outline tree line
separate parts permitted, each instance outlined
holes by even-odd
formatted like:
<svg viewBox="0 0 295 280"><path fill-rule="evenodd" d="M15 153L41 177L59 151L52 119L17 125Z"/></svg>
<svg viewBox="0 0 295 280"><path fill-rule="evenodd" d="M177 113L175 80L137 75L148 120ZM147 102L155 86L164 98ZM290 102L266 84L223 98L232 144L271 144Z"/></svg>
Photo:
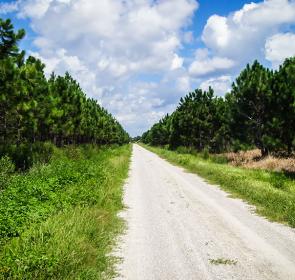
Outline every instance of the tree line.
<svg viewBox="0 0 295 280"><path fill-rule="evenodd" d="M15 31L10 19L4 20L0 18L0 144L0 156L9 155L19 167L25 168L30 164L34 150L39 151L44 150L46 141L50 141L57 145L92 143L93 144L122 144L129 141L129 135L110 113L109 113L94 100L87 97L77 82L67 73L63 76L57 76L53 72L48 80L44 73L45 65L38 59L32 56L26 58L25 52L19 50L18 43L26 35L24 30Z"/></svg>
<svg viewBox="0 0 295 280"><path fill-rule="evenodd" d="M240 74L232 85L232 90L223 97L216 97L212 88L205 91L198 89L181 98L178 107L171 115L167 115L142 135L142 142L154 145L168 145L172 150L180 146L190 147L199 151L206 149L210 152L215 153L248 149L256 147L261 150L262 156L270 154L291 155L295 148L295 56L285 60L278 70L274 71L266 68L257 61L243 69Z"/></svg>

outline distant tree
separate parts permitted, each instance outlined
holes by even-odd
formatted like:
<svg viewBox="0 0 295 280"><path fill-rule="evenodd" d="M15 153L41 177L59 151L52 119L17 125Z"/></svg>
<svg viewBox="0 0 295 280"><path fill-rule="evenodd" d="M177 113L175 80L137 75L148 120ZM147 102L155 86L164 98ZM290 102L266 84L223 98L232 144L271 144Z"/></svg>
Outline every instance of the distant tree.
<svg viewBox="0 0 295 280"><path fill-rule="evenodd" d="M171 147L174 148L178 146L189 146L202 151L204 148L209 146L209 143L212 138L214 133L213 128L213 122L215 107L214 93L212 87L207 91L203 91L200 89L190 93L179 101L181 102L172 116L171 136L170 141Z"/></svg>
<svg viewBox="0 0 295 280"><path fill-rule="evenodd" d="M272 126L271 135L274 140L275 147L280 150L286 150L289 155L294 150L295 144L295 57L286 59L282 65L280 66L279 70L275 72L272 86L273 94L271 102L271 110L273 114L271 121Z"/></svg>
<svg viewBox="0 0 295 280"><path fill-rule="evenodd" d="M223 97L215 97L212 89L205 91L198 89L181 98L178 107L171 115L155 124L146 132L142 136L142 141L154 145L162 145L169 144L170 148L174 149L180 146L190 147L199 151L207 149L211 152L218 153L224 151L246 149L256 147L260 149L263 156L272 153L284 153L289 155L295 150L295 58L288 58L283 64L278 71L269 70L256 61L252 65L248 65L240 74L232 86L232 90Z"/></svg>
<svg viewBox="0 0 295 280"><path fill-rule="evenodd" d="M272 72L265 68L256 61L251 66L247 65L246 69L242 71L233 86L231 94L233 98L232 107L232 130L234 137L248 144L252 144L261 150L263 156L269 154L269 148L267 144L264 140L267 136L267 122L270 112L268 106L272 93L271 86Z"/></svg>
<svg viewBox="0 0 295 280"><path fill-rule="evenodd" d="M134 137L130 140L135 143L140 141L141 140L141 136L137 136L135 137Z"/></svg>

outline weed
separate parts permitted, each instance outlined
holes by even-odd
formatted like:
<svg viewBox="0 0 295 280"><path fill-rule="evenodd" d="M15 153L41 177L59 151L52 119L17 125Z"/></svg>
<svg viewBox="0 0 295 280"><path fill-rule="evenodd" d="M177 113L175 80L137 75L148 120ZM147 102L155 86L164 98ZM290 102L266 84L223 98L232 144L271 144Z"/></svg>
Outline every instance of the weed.
<svg viewBox="0 0 295 280"><path fill-rule="evenodd" d="M216 259L209 259L209 262L214 265L235 265L237 264L237 260L226 259L222 258L218 258Z"/></svg>

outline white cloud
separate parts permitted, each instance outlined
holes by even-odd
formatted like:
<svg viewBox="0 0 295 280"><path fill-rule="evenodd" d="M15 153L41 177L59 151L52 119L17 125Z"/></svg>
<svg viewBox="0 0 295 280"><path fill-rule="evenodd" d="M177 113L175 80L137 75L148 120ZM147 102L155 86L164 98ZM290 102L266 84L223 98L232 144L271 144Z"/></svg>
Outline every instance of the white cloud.
<svg viewBox="0 0 295 280"><path fill-rule="evenodd" d="M266 0L257 4L253 3L244 5L243 9L233 14L234 20L241 11L243 12L236 23L245 25L255 27L259 29L264 28L276 27L281 24L293 22L295 14L295 5L294 1L284 0Z"/></svg>
<svg viewBox="0 0 295 280"><path fill-rule="evenodd" d="M18 0L18 5L19 3L20 9L18 15L19 17L24 18L26 17L38 19L42 18L53 5L55 7L53 8L57 11L63 6L61 5L65 6L66 4L70 4L76 0Z"/></svg>
<svg viewBox="0 0 295 280"><path fill-rule="evenodd" d="M188 31L184 33L183 36L183 41L186 43L192 43L194 39L193 33L192 31Z"/></svg>
<svg viewBox="0 0 295 280"><path fill-rule="evenodd" d="M232 12L228 16L212 15L207 21L202 33L202 38L205 48L196 50L196 58L189 68L191 76L204 78L200 82L200 87L206 89L211 85L219 96L229 91L232 80L241 69L245 67L245 64L257 59L264 63L268 60L272 62L273 67L277 67L284 59L284 58L295 54L294 48L295 42L295 34L288 32L290 25L295 24L295 0L265 0L258 3L250 3L246 4L239 10Z"/></svg>
<svg viewBox="0 0 295 280"><path fill-rule="evenodd" d="M233 15L233 21L238 24L241 23L241 22L247 13L247 12L251 12L250 11L255 9L260 5L255 3L253 3L253 2L249 4L245 4L241 10L236 11Z"/></svg>
<svg viewBox="0 0 295 280"><path fill-rule="evenodd" d="M175 104L166 104L165 101L167 96L157 94L160 92L166 92L171 94L172 89L161 83L147 82L137 81L129 84L128 88L120 89L127 92L127 95L120 91L108 93L104 96L102 106L107 105L112 108L119 121L129 128L129 132L133 135L140 135L166 114L168 112L172 112L175 108ZM178 102L179 97L178 97L176 102Z"/></svg>
<svg viewBox="0 0 295 280"><path fill-rule="evenodd" d="M191 84L190 77L186 76L179 76L181 77L177 78L176 84L178 89L185 94L186 93L188 93L191 89Z"/></svg>
<svg viewBox="0 0 295 280"><path fill-rule="evenodd" d="M196 57L195 61L193 61L189 68L189 72L191 76L197 77L207 75L211 73L215 73L219 71L226 70L231 68L235 65L234 61L228 58L224 57L220 57L216 56L211 58L207 56L209 56L208 50L206 49L198 49L196 52Z"/></svg>
<svg viewBox="0 0 295 280"><path fill-rule="evenodd" d="M44 57L38 53L36 52L31 52L30 54L42 60L46 64L46 68L45 70L47 75L48 75L55 69L57 69L60 74L61 74L69 69L77 76L81 74L81 72L88 72L87 68L80 59L76 56L72 56L68 55L66 50L64 49L59 49L57 50L56 51L56 56L48 58Z"/></svg>
<svg viewBox="0 0 295 280"><path fill-rule="evenodd" d="M31 18L33 30L40 36L35 40L35 45L40 48L40 52L49 56L55 56L55 49L63 48L73 55L77 55L88 64L101 65L101 61L108 61L108 73L116 78L125 74L150 72L158 72L172 70L182 66L183 60L177 54L177 50L181 45L182 33L181 29L188 24L198 4L193 0L181 0L163 1L152 3L148 0L134 0L130 1L106 0L95 1L77 0L68 1L54 0L30 0L24 1L19 14Z"/></svg>
<svg viewBox="0 0 295 280"><path fill-rule="evenodd" d="M212 15L208 20L203 33L202 38L206 45L212 48L216 48L217 49L226 47L229 44L231 35L231 31L226 17L219 16L217 15Z"/></svg>
<svg viewBox="0 0 295 280"><path fill-rule="evenodd" d="M211 86L214 90L215 94L219 96L223 96L231 90L231 86L232 82L233 81L231 76L226 75L215 78L213 78L203 81L200 86L201 89L206 90Z"/></svg>
<svg viewBox="0 0 295 280"><path fill-rule="evenodd" d="M32 0L28 0L26 1L21 1L21 9L18 15L21 17L28 17L39 18L43 17L49 8L51 3L54 1L52 0L37 0L39 1Z"/></svg>
<svg viewBox="0 0 295 280"><path fill-rule="evenodd" d="M10 3L0 3L0 14L6 14L14 12L18 10L18 4L17 2L14 2Z"/></svg>
<svg viewBox="0 0 295 280"><path fill-rule="evenodd" d="M57 57L47 58L42 57L38 52L29 52L29 55L31 55L39 59L44 63L46 67L45 68L45 74L48 76L56 69L61 60Z"/></svg>
<svg viewBox="0 0 295 280"><path fill-rule="evenodd" d="M287 58L293 56L295 56L295 34L293 33L279 33L267 39L265 46L265 56L267 60L271 61L273 66L276 68Z"/></svg>
<svg viewBox="0 0 295 280"><path fill-rule="evenodd" d="M259 3L253 3L244 5L242 9L232 13L228 17L214 15L209 18L202 34L202 39L205 44L215 55L224 56L244 63L254 59L263 57L264 53L264 45L267 38L277 33L279 29L289 24L295 23L295 1L281 0L266 0Z"/></svg>
<svg viewBox="0 0 295 280"><path fill-rule="evenodd" d="M235 64L233 61L227 58L221 57L212 57L214 58L209 58L205 60L201 61L194 61L191 65L189 69L189 73L194 76L202 76L208 74L213 73L220 70L228 69L232 68Z"/></svg>
<svg viewBox="0 0 295 280"><path fill-rule="evenodd" d="M174 54L174 58L173 58L171 66L171 70L175 70L182 67L183 65L183 58L178 56L177 54Z"/></svg>

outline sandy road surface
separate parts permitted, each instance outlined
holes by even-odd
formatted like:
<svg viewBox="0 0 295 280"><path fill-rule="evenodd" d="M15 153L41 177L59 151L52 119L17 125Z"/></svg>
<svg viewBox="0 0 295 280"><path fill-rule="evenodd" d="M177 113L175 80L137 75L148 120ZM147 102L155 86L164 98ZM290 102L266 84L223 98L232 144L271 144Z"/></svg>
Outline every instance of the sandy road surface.
<svg viewBox="0 0 295 280"><path fill-rule="evenodd" d="M134 144L130 176L129 180L125 187L125 202L128 208L123 214L128 224L127 234L123 236L116 254L123 257L123 262L118 266L118 270L121 275L118 279L139 280L144 279L151 280L198 279L202 280L211 279L237 279L242 280L251 279L295 280L295 231L285 226L269 222L263 218L256 216L248 205L236 199L229 198L226 193L217 188L206 183L198 176L187 173L180 168L172 165L150 152ZM232 264L217 264L221 262L229 262Z"/></svg>

